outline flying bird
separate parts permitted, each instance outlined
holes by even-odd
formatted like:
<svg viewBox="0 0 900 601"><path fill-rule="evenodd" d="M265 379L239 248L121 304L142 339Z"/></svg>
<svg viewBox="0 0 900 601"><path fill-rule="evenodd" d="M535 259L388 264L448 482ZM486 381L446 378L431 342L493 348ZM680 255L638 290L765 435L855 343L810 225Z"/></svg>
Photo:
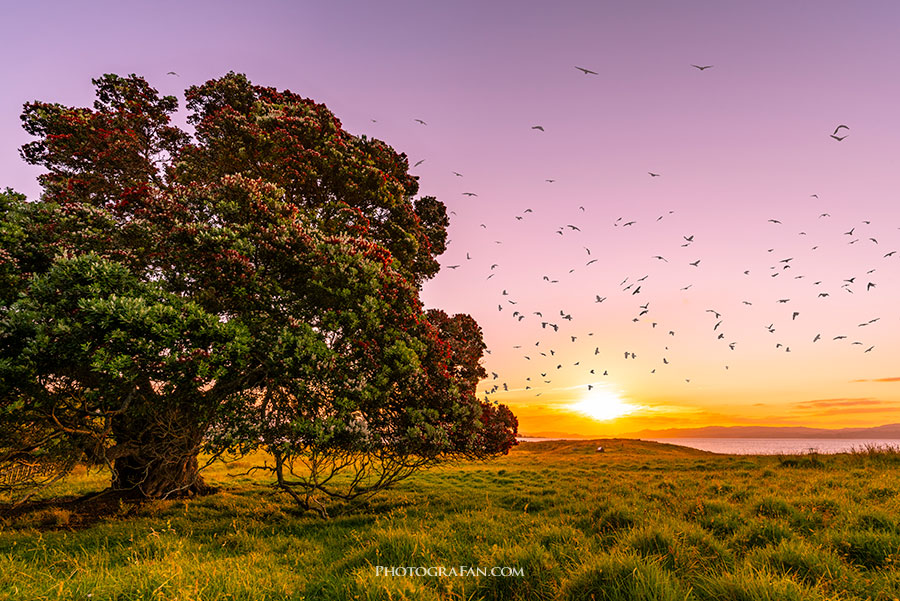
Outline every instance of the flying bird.
<svg viewBox="0 0 900 601"><path fill-rule="evenodd" d="M598 75L598 73L594 71L584 68L576 66L575 67L576 69L582 72L586 75L591 74Z"/></svg>
<svg viewBox="0 0 900 601"><path fill-rule="evenodd" d="M841 124L836 127L833 133L833 135L836 135L840 129L847 129L849 132L849 127L845 125Z"/></svg>
<svg viewBox="0 0 900 601"><path fill-rule="evenodd" d="M713 67L713 65L704 65L704 66L692 64L691 66L698 69L698 70L702 71Z"/></svg>
<svg viewBox="0 0 900 601"><path fill-rule="evenodd" d="M167 71L167 75L172 75L181 77L177 73L173 71L169 71L168 73Z"/></svg>
<svg viewBox="0 0 900 601"><path fill-rule="evenodd" d="M543 127L539 125L535 125L537 126L532 126L531 129L536 130L545 131Z"/></svg>
<svg viewBox="0 0 900 601"><path fill-rule="evenodd" d="M661 174L650 172L647 173L652 177L659 177L660 175Z"/></svg>
<svg viewBox="0 0 900 601"><path fill-rule="evenodd" d="M425 162L424 158L423 160L420 160L413 165L413 167L416 167L420 165Z"/></svg>
<svg viewBox="0 0 900 601"><path fill-rule="evenodd" d="M473 197L477 197L478 195L475 193L467 192L465 192L461 195Z"/></svg>
<svg viewBox="0 0 900 601"><path fill-rule="evenodd" d="M414 121L423 125L427 125L427 123L420 119L414 119Z"/></svg>

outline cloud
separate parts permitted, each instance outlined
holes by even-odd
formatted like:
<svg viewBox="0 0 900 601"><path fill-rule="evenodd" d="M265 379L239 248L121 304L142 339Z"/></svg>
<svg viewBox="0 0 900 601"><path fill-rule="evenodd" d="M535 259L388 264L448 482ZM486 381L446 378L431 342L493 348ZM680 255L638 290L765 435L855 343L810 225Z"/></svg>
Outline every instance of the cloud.
<svg viewBox="0 0 900 601"><path fill-rule="evenodd" d="M823 416L830 416L842 414L850 414L854 415L872 413L895 413L900 411L900 405L895 404L876 407L847 407L843 408L827 409L821 411L816 415Z"/></svg>
<svg viewBox="0 0 900 601"><path fill-rule="evenodd" d="M850 383L874 382L900 382L900 377L884 377L886 378L866 379L859 379L851 380Z"/></svg>
<svg viewBox="0 0 900 601"><path fill-rule="evenodd" d="M800 402L795 404L794 408L800 410L817 410L836 407L856 407L884 405L885 401L868 397L860 398L841 398L819 399Z"/></svg>
<svg viewBox="0 0 900 601"><path fill-rule="evenodd" d="M797 403L793 407L793 411L804 413L808 415L813 414L817 416L830 416L842 414L858 414L892 412L900 411L900 403L865 397L863 398L838 398L813 400Z"/></svg>

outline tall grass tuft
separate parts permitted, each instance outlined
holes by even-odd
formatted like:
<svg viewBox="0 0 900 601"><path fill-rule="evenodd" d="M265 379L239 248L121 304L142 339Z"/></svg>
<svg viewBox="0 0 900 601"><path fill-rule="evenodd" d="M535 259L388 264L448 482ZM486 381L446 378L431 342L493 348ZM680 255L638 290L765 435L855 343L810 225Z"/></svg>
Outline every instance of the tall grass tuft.
<svg viewBox="0 0 900 601"><path fill-rule="evenodd" d="M593 557L574 572L561 588L559 599L566 601L683 601L689 598L689 592L654 560L641 558L625 553L617 553L608 555Z"/></svg>
<svg viewBox="0 0 900 601"><path fill-rule="evenodd" d="M896 465L900 464L900 445L881 444L873 443L868 443L850 450L850 457L857 462L866 464L885 465Z"/></svg>

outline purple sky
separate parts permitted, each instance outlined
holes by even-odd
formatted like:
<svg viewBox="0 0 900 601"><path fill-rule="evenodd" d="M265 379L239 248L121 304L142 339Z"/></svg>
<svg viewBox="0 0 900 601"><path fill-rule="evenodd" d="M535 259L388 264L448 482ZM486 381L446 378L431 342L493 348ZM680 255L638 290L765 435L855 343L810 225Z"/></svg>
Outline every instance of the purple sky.
<svg viewBox="0 0 900 601"><path fill-rule="evenodd" d="M648 427L724 424L870 425L900 421L900 383L859 381L900 377L895 361L900 337L900 255L883 257L900 246L896 177L900 152L900 5L894 2L565 2L559 4L511 2L335 2L65 2L3 3L7 57L0 65L0 171L3 185L37 198L36 170L19 159L18 147L29 140L18 122L23 102L37 99L87 107L93 100L92 78L108 72L141 74L162 93L182 95L183 89L234 69L255 83L294 91L326 104L351 132L381 138L416 162L422 193L439 196L453 213L446 267L422 292L426 304L477 317L491 351L484 366L499 375L481 387L502 386L493 397L518 411L524 432L616 433ZM630 414L617 420L596 421L572 412L570 403L585 399L598 405L624 403ZM850 127L841 143L829 137L839 123ZM690 65L714 65L701 72Z"/></svg>

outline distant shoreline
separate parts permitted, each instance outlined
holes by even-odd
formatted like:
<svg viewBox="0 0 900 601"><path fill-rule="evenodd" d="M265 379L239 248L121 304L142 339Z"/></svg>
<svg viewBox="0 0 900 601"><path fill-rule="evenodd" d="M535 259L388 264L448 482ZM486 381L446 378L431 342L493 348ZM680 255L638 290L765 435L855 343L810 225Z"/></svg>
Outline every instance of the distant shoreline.
<svg viewBox="0 0 900 601"><path fill-rule="evenodd" d="M809 440L861 440L865 439L884 440L900 440L900 422L873 427L832 429L788 426L710 426L698 428L676 428L656 430L645 430L623 433L615 436L620 438L641 439L768 439L786 440L790 439ZM533 434L520 434L519 439L588 440L594 438L602 438L610 436L588 436L558 432L541 432Z"/></svg>
<svg viewBox="0 0 900 601"><path fill-rule="evenodd" d="M625 441L657 443L662 445L684 447L717 454L736 455L803 455L813 453L822 455L879 451L900 452L900 439L858 438L738 438L730 437L708 438L630 438L622 437L611 439L605 438L586 439L582 438L518 437L519 443L534 444L550 443L554 441L606 445L613 441Z"/></svg>
<svg viewBox="0 0 900 601"><path fill-rule="evenodd" d="M874 440L879 441L895 441L900 443L900 437L883 438L849 437L844 436L822 437L754 436L739 437L735 436L669 436L641 437L628 435L610 436L597 435L597 436L518 436L516 440L523 442L561 441L585 441L607 439L621 439L650 441L665 440L786 440L823 440L846 441Z"/></svg>

